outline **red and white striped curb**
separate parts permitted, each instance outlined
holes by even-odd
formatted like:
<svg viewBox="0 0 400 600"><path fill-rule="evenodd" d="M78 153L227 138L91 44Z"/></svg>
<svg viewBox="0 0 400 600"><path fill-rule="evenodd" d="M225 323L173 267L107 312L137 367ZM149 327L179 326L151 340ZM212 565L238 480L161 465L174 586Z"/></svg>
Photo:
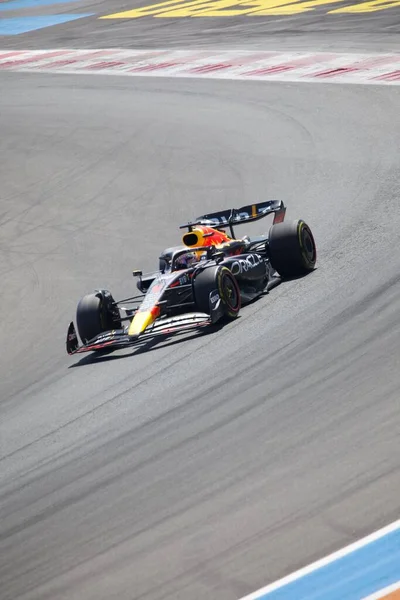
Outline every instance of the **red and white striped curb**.
<svg viewBox="0 0 400 600"><path fill-rule="evenodd" d="M400 84L400 54L357 54L301 52L214 51L208 50L133 50L115 49L83 50L61 49L57 50L23 51L0 51L0 71L71 73L95 73L132 76L183 77L225 79L285 81L325 81L341 83L385 84Z"/></svg>

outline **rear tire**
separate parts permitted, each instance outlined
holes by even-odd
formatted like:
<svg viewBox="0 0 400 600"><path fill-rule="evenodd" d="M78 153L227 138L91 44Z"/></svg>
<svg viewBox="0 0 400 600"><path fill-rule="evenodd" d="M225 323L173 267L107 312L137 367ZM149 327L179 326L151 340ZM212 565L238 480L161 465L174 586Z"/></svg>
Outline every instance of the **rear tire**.
<svg viewBox="0 0 400 600"><path fill-rule="evenodd" d="M271 264L276 271L283 277L294 277L303 275L313 270L315 266L317 255L315 241L310 228L303 220L280 223L272 226L269 233L269 252Z"/></svg>
<svg viewBox="0 0 400 600"><path fill-rule="evenodd" d="M194 297L197 309L201 312L209 314L210 310L209 298L212 291L217 290L223 306L224 319L231 320L235 319L239 314L241 306L241 299L240 290L237 281L228 268L217 266L207 268L196 276L193 284L194 290Z"/></svg>
<svg viewBox="0 0 400 600"><path fill-rule="evenodd" d="M78 333L84 345L86 343L100 334L113 329L117 329L121 327L121 322L117 319L117 309L110 310L110 304L114 301L110 293L94 293L85 296L78 302L76 317Z"/></svg>

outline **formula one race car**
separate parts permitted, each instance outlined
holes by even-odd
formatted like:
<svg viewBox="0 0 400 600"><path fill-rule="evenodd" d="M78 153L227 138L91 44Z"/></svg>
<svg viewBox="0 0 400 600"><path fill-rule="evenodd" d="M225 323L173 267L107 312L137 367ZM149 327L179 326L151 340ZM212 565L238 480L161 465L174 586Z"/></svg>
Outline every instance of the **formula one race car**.
<svg viewBox="0 0 400 600"><path fill-rule="evenodd" d="M314 269L316 261L316 246L311 230L303 220L284 222L286 207L282 201L268 201L235 209L226 210L202 216L180 227L187 230L182 239L183 245L164 250L159 258L159 270L143 275L141 271L134 271L133 276L138 278L137 284L140 294L117 302L108 290L98 290L82 298L78 304L76 317L78 333L82 341L80 346L73 321L69 325L66 346L68 354L96 351L107 351L128 347L154 336L171 334L235 319L238 315L242 305L254 300L280 282L284 278L300 276ZM235 238L234 226L258 220L271 214L275 215L268 234L252 239L247 236L239 239Z"/></svg>

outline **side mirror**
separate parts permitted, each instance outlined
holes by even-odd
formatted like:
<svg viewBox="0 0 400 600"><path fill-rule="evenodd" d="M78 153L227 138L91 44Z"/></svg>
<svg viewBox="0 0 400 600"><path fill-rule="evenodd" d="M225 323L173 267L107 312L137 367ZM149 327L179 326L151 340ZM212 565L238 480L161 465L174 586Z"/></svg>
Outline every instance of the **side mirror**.
<svg viewBox="0 0 400 600"><path fill-rule="evenodd" d="M142 276L142 271L140 270L134 270L132 273L133 277L138 277Z"/></svg>

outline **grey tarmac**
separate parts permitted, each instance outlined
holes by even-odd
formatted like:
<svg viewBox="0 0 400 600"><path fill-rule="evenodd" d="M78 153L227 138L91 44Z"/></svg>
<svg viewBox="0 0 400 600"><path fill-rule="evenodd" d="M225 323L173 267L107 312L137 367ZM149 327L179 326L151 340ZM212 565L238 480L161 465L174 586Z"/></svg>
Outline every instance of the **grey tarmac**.
<svg viewBox="0 0 400 600"><path fill-rule="evenodd" d="M2 325L0 336L0 565L0 600L205 599L234 600L398 518L399 466L400 366L400 234L398 157L400 153L399 90L379 87L279 84L3 73L0 80L1 180L0 256ZM259 301L243 309L239 320L214 333L150 345L146 352L120 352L100 360L67 358L64 347L66 329L80 297L101 285L120 297L133 291L132 268L152 269L162 248L180 242L179 224L201 212L277 197L287 202L289 219L304 218L313 229L319 249L318 268L308 277L283 284ZM250 235L269 229L263 221L242 230Z"/></svg>
<svg viewBox="0 0 400 600"><path fill-rule="evenodd" d="M244 15L232 17L226 16L208 17L159 18L151 16L131 19L99 19L98 17L157 4L157 0L115 0L111 2L103 0L95 3L90 0L80 0L76 2L8 11L0 13L2 17L38 16L64 13L73 14L94 14L90 17L82 18L71 22L18 35L0 35L0 49L29 49L76 48L80 49L95 48L123 48L142 49L155 48L250 49L282 51L383 52L400 52L400 7L387 3L392 7L371 12L329 14L330 10L358 4L362 2L349 0L319 6L311 4L309 10L300 14L273 16ZM238 8L243 10L246 5L242 3ZM386 5L381 3L380 8Z"/></svg>

